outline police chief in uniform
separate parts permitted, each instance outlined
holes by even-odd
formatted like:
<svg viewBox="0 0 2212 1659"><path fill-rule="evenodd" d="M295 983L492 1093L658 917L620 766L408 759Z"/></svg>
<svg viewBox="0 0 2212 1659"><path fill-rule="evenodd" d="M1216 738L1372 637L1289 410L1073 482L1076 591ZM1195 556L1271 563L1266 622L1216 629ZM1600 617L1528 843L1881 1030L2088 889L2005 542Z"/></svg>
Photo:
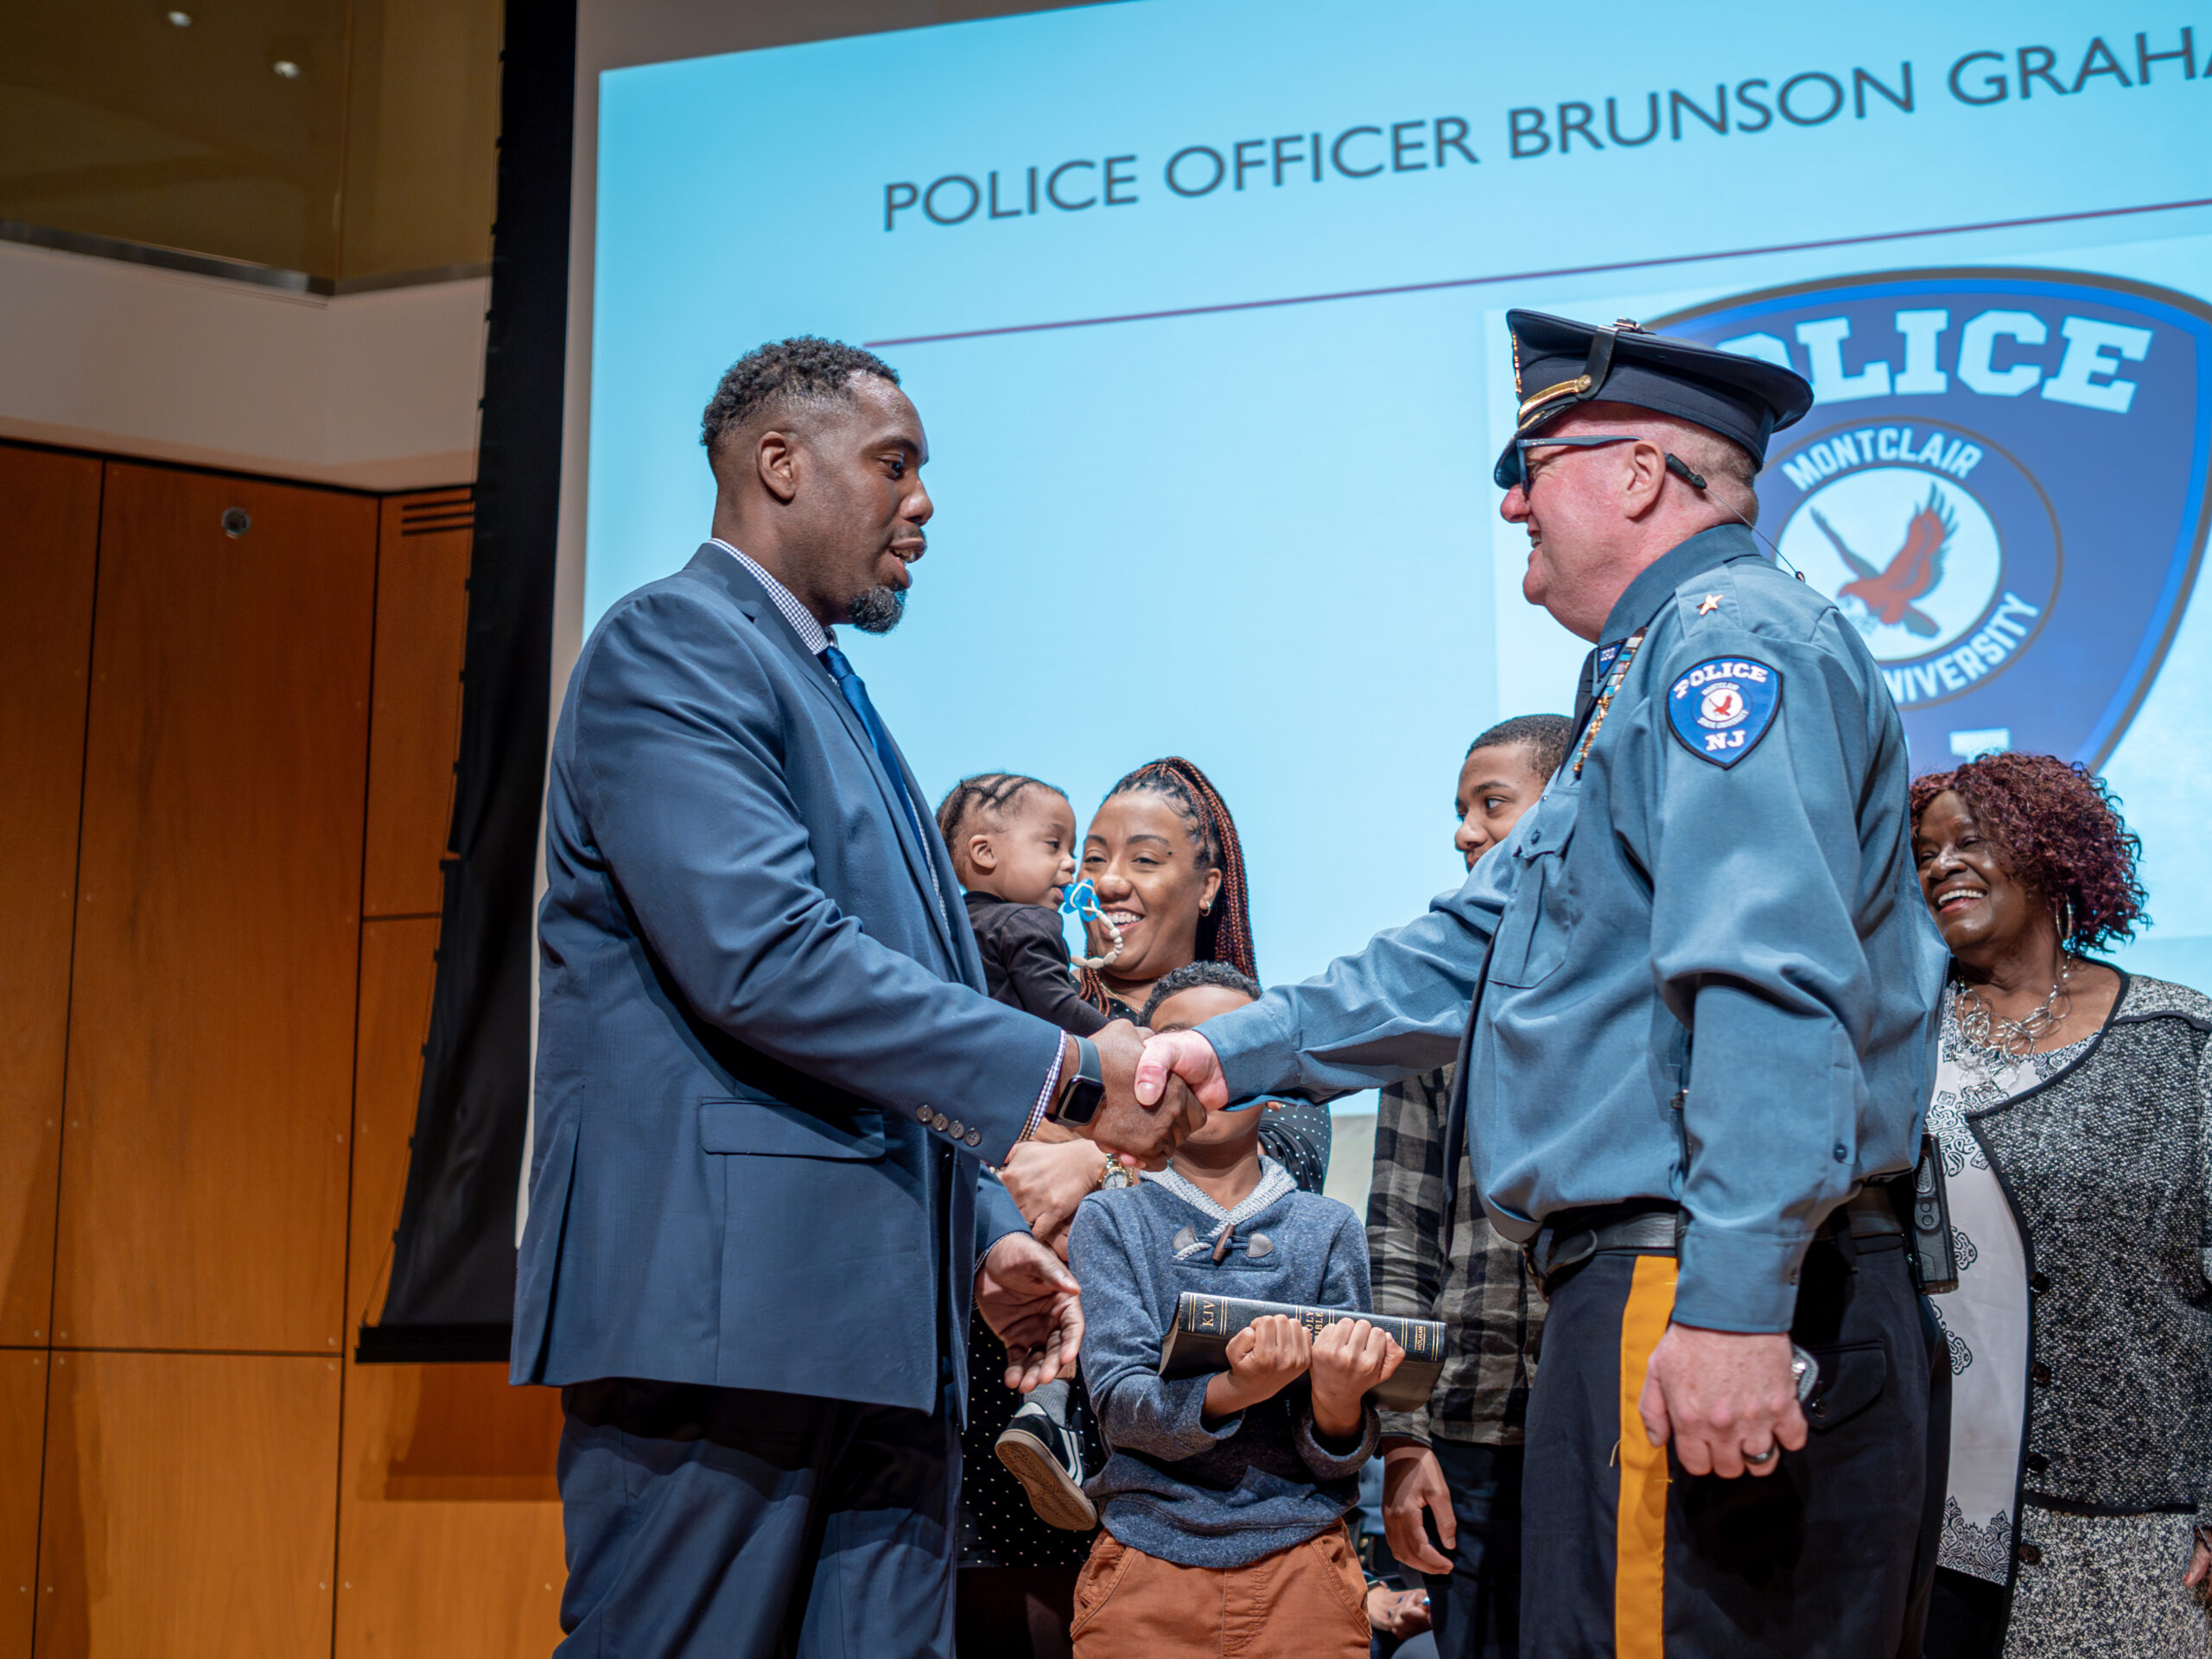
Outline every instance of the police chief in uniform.
<svg viewBox="0 0 2212 1659"><path fill-rule="evenodd" d="M1916 1656L1942 1502L1948 1375L1914 1282L1891 1179L1910 1175L1931 1077L1943 953L1918 893L1910 845L1907 753L1898 715L1865 643L1831 601L1763 557L1749 524L1770 434L1807 412L1811 388L1789 369L1649 334L1512 312L1519 428L1495 468L1505 516L1532 538L1524 594L1592 645L1568 758L1506 845L1423 915L1304 984L1149 1046L1135 1085L1141 1098L1175 1071L1210 1103L1288 1090L1322 1095L1387 1083L1454 1056L1466 1149L1491 1219L1528 1248L1551 1301L1527 1430L1523 1651L1539 1656ZM1814 1364L1800 1407L1799 1353Z"/></svg>

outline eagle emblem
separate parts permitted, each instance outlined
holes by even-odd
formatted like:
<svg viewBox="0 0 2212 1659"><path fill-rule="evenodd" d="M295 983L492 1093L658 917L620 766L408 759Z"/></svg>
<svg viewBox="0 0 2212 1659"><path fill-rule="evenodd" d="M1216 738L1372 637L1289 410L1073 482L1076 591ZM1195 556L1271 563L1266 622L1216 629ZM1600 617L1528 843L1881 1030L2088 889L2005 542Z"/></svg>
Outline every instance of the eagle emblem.
<svg viewBox="0 0 2212 1659"><path fill-rule="evenodd" d="M1689 753L1724 771L1731 770L1755 749L1778 715L1782 698L1782 675L1770 664L1749 658L1715 658L1697 664L1673 683L1667 696L1668 720L1675 736Z"/></svg>
<svg viewBox="0 0 2212 1659"><path fill-rule="evenodd" d="M1823 625L1857 634L1902 718L1916 772L2002 746L2101 767L2117 755L2147 766L2212 734L2208 702L2160 668L2202 669L2188 643L2208 608L2202 578L2212 518L2212 302L2199 282L2190 291L2053 269L1975 265L1879 270L1744 291L1654 320L1661 335L1758 358L1812 378L1819 398L1807 420L1776 435L1758 485L1780 570L1794 569L1839 608ZM2126 340L2128 354L2082 385L2065 371L2085 364L2091 336ZM2176 795L2168 834L2187 841L2206 815ZM2158 709L2155 736L2139 719Z"/></svg>
<svg viewBox="0 0 2212 1659"><path fill-rule="evenodd" d="M1915 602L1928 596L1942 579L1944 559L1956 530L1956 518L1939 487L1931 484L1928 498L1909 518L1901 546L1882 569L1857 555L1822 513L1815 508L1809 515L1855 577L1838 589L1838 596L1856 599L1879 623L1892 626L1901 623L1914 635L1931 639L1940 632L1936 621L1917 608Z"/></svg>

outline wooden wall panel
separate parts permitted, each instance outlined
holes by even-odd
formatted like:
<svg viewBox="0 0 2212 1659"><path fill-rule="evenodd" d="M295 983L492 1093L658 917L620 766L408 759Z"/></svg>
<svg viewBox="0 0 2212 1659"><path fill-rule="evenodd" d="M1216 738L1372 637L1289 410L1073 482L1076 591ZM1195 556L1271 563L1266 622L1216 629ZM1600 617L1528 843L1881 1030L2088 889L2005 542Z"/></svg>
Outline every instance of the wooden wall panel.
<svg viewBox="0 0 2212 1659"><path fill-rule="evenodd" d="M562 1419L556 1390L510 1389L503 1365L348 1366L345 1408L336 1654L346 1659L482 1659L543 1655L558 1639L558 1600L564 1576L561 1520L554 1471ZM435 974L439 921L428 918L363 924L355 1116L349 1325L378 1311L388 1278L391 1234L399 1217Z"/></svg>
<svg viewBox="0 0 2212 1659"><path fill-rule="evenodd" d="M43 1351L0 1350L0 1659L27 1659L32 1651L41 1464L45 1416L48 1356Z"/></svg>
<svg viewBox="0 0 2212 1659"><path fill-rule="evenodd" d="M340 1351L376 515L372 499L283 486L111 463L106 484L88 737L54 1320L56 1342L87 1346ZM232 507L251 514L251 529L234 539L221 524Z"/></svg>
<svg viewBox="0 0 2212 1659"><path fill-rule="evenodd" d="M564 1578L562 1522L554 1472L561 1421L557 1390L510 1388L502 1364L352 1367L347 1379L340 1534L336 1659L539 1659L559 1640L558 1605Z"/></svg>
<svg viewBox="0 0 2212 1659"><path fill-rule="evenodd" d="M0 1343L43 1343L50 1311L54 1214L86 708L100 504L101 463L94 459L0 446L0 499L8 503L4 528L0 528L0 657L7 679L0 704Z"/></svg>
<svg viewBox="0 0 2212 1659"><path fill-rule="evenodd" d="M385 499L381 505L364 911L369 916L437 913L443 905L440 860L446 849L454 785L453 766L458 753L474 505L468 491L461 490Z"/></svg>
<svg viewBox="0 0 2212 1659"><path fill-rule="evenodd" d="M430 1014L440 921L429 918L364 922L362 931L359 1033L357 1042L347 1327L349 1332L378 1313L389 1277L394 1231L398 1225Z"/></svg>
<svg viewBox="0 0 2212 1659"><path fill-rule="evenodd" d="M42 1511L36 1659L105 1659L105 1656L159 1656L163 1659L324 1659L331 1647L340 1378L337 1361L321 1357L125 1353L54 1355Z"/></svg>

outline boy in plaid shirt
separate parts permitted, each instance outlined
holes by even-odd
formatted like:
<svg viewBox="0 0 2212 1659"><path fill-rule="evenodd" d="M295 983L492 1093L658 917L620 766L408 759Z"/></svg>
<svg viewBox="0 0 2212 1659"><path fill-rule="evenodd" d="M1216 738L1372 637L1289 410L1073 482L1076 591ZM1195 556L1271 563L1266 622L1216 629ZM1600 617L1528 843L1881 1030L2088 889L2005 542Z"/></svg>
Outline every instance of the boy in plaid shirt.
<svg viewBox="0 0 2212 1659"><path fill-rule="evenodd" d="M1522 1440L1542 1317L1542 1300L1518 1248L1494 1232L1476 1198L1464 1146L1447 1160L1452 1067L1446 1066L1382 1090L1367 1227L1376 1312L1442 1320L1447 1328L1447 1359L1425 1413L1382 1414L1385 1536L1399 1563L1426 1576L1438 1649L1444 1659L1496 1659L1518 1651ZM1462 766L1454 805L1460 821L1453 840L1469 868L1504 839L1565 758L1572 726L1567 715L1537 715L1505 721L1476 738ZM1447 1215L1446 1167L1454 1174Z"/></svg>

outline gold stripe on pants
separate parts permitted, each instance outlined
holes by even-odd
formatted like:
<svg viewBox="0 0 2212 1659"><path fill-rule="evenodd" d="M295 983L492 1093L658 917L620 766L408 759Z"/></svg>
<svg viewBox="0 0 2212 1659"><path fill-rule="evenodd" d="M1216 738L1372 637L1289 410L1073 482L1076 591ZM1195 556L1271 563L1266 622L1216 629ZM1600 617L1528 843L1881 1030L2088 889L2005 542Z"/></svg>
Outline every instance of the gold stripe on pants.
<svg viewBox="0 0 2212 1659"><path fill-rule="evenodd" d="M1615 1586L1615 1659L1662 1659L1665 1534L1669 1474L1668 1448L1650 1446L1638 1406L1650 1356L1667 1328L1675 1292L1678 1262L1673 1255L1639 1255L1620 1325L1618 1486Z"/></svg>

